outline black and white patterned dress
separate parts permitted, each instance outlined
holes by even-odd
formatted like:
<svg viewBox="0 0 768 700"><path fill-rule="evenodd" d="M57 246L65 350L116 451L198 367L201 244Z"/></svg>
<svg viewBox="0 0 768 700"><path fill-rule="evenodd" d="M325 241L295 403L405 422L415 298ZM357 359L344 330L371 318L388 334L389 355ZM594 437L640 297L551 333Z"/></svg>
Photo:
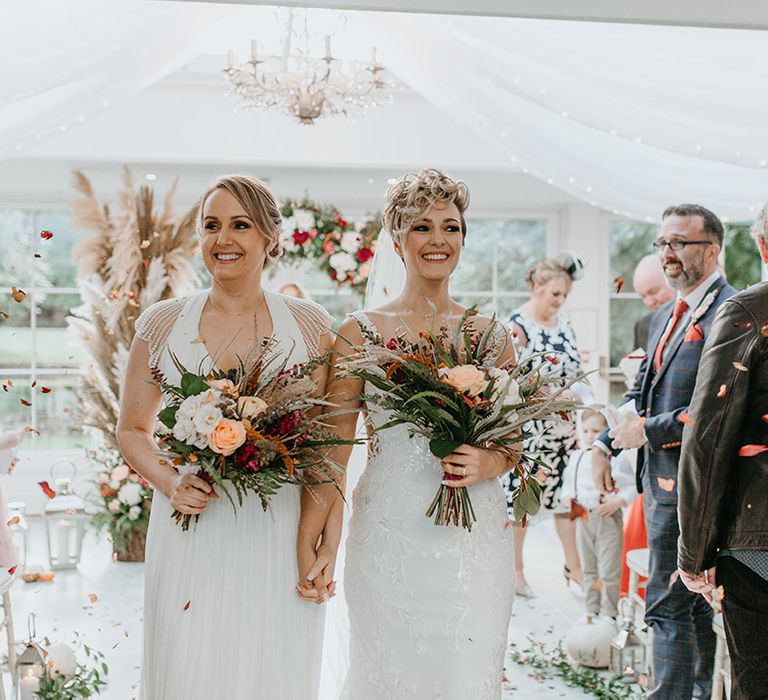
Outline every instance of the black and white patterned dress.
<svg viewBox="0 0 768 700"><path fill-rule="evenodd" d="M543 326L519 310L512 313L507 325L514 331L513 324L520 325L528 339L528 344L522 347L517 343L518 361L523 362L534 353L545 352L556 358L560 362L547 364L548 374L561 377L565 381L582 373L582 362L571 323L560 313L557 318L557 325L553 327ZM550 470L542 489L542 507L551 510L562 508L559 499L563 473L571 453L578 448L578 439L574 423L556 423L536 420L529 427L534 437L524 442L524 450L537 456L541 461L549 466ZM518 480L507 474L501 479L507 496L508 510L512 518L512 495Z"/></svg>

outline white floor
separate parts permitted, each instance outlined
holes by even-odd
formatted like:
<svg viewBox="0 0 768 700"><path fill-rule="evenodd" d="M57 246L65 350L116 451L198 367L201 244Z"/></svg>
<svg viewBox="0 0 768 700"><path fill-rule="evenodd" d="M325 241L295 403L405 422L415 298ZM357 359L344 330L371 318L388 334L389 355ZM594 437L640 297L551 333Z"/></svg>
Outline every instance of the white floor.
<svg viewBox="0 0 768 700"><path fill-rule="evenodd" d="M73 641L75 631L90 645L104 652L109 666L109 688L100 696L108 700L128 700L137 696L139 672L143 586L143 564L113 563L108 542L86 535L83 560L78 570L58 573L54 582L29 584L18 581L11 592L16 637L20 640L26 637L28 613L36 612L38 635L59 641ZM530 527L526 544L526 566L528 581L538 596L531 600L517 599L510 627L509 641L526 646L529 635L552 646L565 634L569 625L582 615L583 600L566 588L562 573L562 557L552 521L546 520ZM581 691L567 687L559 681L537 680L529 669L507 663L504 699L553 698L585 698ZM30 536L31 562L45 563L45 545L41 523L33 521ZM6 688L10 699L9 678L5 674ZM94 603L90 599L91 594L98 596Z"/></svg>

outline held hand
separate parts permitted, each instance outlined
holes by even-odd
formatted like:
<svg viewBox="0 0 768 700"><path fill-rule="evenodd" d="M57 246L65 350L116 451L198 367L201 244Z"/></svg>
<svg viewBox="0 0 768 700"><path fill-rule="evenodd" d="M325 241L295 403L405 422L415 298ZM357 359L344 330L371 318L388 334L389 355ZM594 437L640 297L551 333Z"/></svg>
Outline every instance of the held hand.
<svg viewBox="0 0 768 700"><path fill-rule="evenodd" d="M218 495L210 484L201 478L191 474L181 474L174 477L171 483L168 496L172 506L181 513L198 515L204 511L209 499L219 499Z"/></svg>
<svg viewBox="0 0 768 700"><path fill-rule="evenodd" d="M609 437L612 438L614 447L621 449L632 449L641 447L646 443L647 439L645 433L644 426L646 419L635 414L625 414L621 423L609 431Z"/></svg>
<svg viewBox="0 0 768 700"><path fill-rule="evenodd" d="M701 594L710 604L713 600L713 594L716 590L715 581L716 568L713 567L697 575L678 569L680 575L680 579L689 591Z"/></svg>
<svg viewBox="0 0 768 700"><path fill-rule="evenodd" d="M609 456L599 448L594 447L591 449L592 465L592 472L593 480L600 493L607 494L613 493L615 489L615 485L611 473L611 465Z"/></svg>
<svg viewBox="0 0 768 700"><path fill-rule="evenodd" d="M510 469L509 461L506 455L498 450L461 445L452 453L444 458L441 463L444 472L458 478L454 480L444 480L442 484L454 488L461 488L502 475Z"/></svg>
<svg viewBox="0 0 768 700"><path fill-rule="evenodd" d="M614 494L606 497L598 506L596 510L599 515L605 517L610 517L617 511L624 506L624 500L619 496Z"/></svg>
<svg viewBox="0 0 768 700"><path fill-rule="evenodd" d="M336 582L332 580L336 557L336 552L329 545L321 544L314 552L312 547L299 547L297 552L299 569L299 580L295 590L301 599L319 604L327 602L335 595Z"/></svg>

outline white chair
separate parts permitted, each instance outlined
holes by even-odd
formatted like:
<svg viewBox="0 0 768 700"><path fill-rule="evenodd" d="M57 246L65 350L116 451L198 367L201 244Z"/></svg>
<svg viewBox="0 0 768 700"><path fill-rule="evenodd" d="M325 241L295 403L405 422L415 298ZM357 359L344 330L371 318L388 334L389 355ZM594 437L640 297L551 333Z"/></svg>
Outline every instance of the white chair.
<svg viewBox="0 0 768 700"><path fill-rule="evenodd" d="M723 700L725 690L727 693L727 697L731 698L731 683L730 660L725 633L722 612L718 612L716 607L716 613L713 619L713 629L716 635L716 643L713 675L711 700Z"/></svg>
<svg viewBox="0 0 768 700"><path fill-rule="evenodd" d="M3 618L0 622L0 630L5 629L6 633L8 648L8 667L12 678L14 677L16 662L16 654L14 630L12 613L10 595L10 590L16 579L15 575L11 575L7 580L3 581L0 585L0 594L2 598L2 602ZM0 700L5 700L6 697L2 680L2 674L0 671Z"/></svg>

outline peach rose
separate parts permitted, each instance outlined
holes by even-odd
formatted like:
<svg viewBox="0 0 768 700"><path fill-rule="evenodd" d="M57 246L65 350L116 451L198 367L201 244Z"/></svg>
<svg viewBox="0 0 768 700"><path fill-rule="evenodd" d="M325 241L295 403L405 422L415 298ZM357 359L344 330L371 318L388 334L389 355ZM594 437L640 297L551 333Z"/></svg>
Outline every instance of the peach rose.
<svg viewBox="0 0 768 700"><path fill-rule="evenodd" d="M440 368L439 373L440 377L443 382L472 397L479 395L486 389L488 383L485 374L475 366L471 365L461 365L451 368Z"/></svg>
<svg viewBox="0 0 768 700"><path fill-rule="evenodd" d="M211 387L223 393L236 398L239 396L239 392L238 387L230 380L225 378L223 379L210 379L206 381Z"/></svg>
<svg viewBox="0 0 768 700"><path fill-rule="evenodd" d="M260 398L252 396L239 397L237 401L237 410L241 417L253 420L262 413L267 410L268 404Z"/></svg>
<svg viewBox="0 0 768 700"><path fill-rule="evenodd" d="M230 455L244 443L246 438L246 433L244 425L241 422L224 418L218 422L211 432L208 438L208 442L211 449L215 452L226 456Z"/></svg>

